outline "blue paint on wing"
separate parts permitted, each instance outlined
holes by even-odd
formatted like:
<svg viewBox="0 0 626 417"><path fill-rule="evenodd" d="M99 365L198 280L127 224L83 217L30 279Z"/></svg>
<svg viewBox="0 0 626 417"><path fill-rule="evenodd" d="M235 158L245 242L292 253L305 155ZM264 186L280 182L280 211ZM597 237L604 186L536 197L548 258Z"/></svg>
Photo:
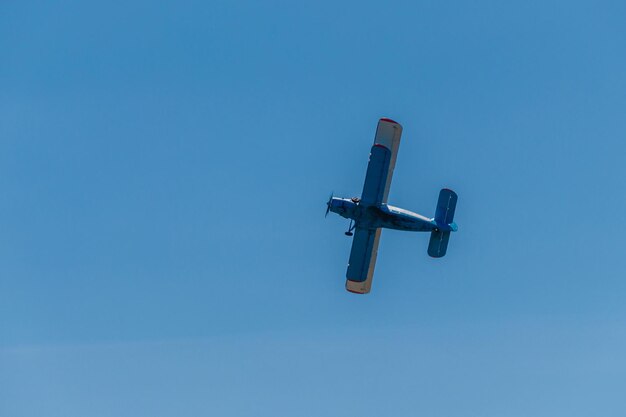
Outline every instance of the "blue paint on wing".
<svg viewBox="0 0 626 417"><path fill-rule="evenodd" d="M347 279L354 281L361 282L366 280L368 276L368 272L374 267L377 251L377 241L376 237L377 229L370 229L356 228L353 239L348 268L346 275Z"/></svg>
<svg viewBox="0 0 626 417"><path fill-rule="evenodd" d="M383 145L377 144L372 147L362 194L361 201L361 205L375 205L381 203L383 199L386 184L389 171L391 156L391 151Z"/></svg>

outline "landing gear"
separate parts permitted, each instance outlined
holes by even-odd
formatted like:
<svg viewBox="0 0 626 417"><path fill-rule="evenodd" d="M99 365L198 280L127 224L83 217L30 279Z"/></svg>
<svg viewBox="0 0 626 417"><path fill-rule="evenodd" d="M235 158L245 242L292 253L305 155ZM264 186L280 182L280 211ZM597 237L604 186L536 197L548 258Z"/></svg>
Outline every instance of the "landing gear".
<svg viewBox="0 0 626 417"><path fill-rule="evenodd" d="M351 231L357 226L353 225L353 220L350 220L349 229L345 233L346 236L353 236L353 232Z"/></svg>

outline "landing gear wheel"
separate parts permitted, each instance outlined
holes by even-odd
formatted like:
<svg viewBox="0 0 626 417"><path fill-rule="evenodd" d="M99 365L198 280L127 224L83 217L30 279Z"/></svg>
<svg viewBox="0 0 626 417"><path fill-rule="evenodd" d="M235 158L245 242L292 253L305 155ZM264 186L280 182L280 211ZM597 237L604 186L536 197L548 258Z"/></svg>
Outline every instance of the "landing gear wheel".
<svg viewBox="0 0 626 417"><path fill-rule="evenodd" d="M353 227L353 220L350 220L349 229L348 227L348 231L345 232L346 237L347 236L353 236L352 229L353 231L356 226L355 224Z"/></svg>

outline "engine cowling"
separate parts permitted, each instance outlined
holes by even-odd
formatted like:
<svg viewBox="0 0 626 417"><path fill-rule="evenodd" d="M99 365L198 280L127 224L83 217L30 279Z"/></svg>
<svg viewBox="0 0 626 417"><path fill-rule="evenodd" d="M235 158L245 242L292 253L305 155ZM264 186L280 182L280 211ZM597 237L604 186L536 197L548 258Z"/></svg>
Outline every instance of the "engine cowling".
<svg viewBox="0 0 626 417"><path fill-rule="evenodd" d="M346 218L354 218L355 211L358 205L353 199L350 199L334 197L330 201L330 211L338 214Z"/></svg>

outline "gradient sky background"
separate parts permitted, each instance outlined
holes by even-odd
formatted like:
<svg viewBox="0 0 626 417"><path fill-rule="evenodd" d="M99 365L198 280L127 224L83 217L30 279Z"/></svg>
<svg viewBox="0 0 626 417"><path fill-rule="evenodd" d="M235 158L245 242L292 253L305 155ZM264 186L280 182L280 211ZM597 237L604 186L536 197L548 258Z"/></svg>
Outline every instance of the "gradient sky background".
<svg viewBox="0 0 626 417"><path fill-rule="evenodd" d="M526 1L522 2L224 1L8 1L0 3L0 415L5 416L460 416L623 416L626 411L626 262L624 249L626 197L626 4L621 1ZM459 227L443 260L427 257L428 235L383 231L372 294L358 297L343 290L350 240L343 235L348 222L336 215L323 216L328 195L359 195L378 117L386 116L403 123L404 131L389 202L431 217L440 187L452 187L459 195L456 219Z"/></svg>

